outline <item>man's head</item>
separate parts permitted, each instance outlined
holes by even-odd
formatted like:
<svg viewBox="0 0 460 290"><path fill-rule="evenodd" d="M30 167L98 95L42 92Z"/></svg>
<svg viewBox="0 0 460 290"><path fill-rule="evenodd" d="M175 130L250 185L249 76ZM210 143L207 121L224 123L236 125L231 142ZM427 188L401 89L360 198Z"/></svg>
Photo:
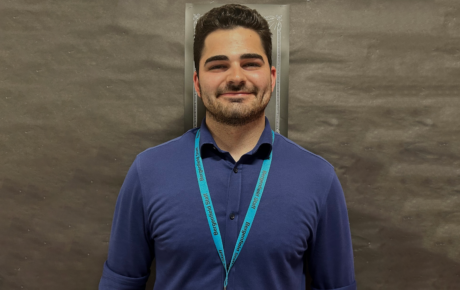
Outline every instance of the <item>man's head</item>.
<svg viewBox="0 0 460 290"><path fill-rule="evenodd" d="M255 11L241 5L232 4L212 9L198 20L194 44L194 54L196 70L194 77L195 90L202 99L208 114L218 122L234 126L241 126L257 119L264 115L264 110L268 103L275 84L276 70L271 64L271 34L267 21Z"/></svg>
<svg viewBox="0 0 460 290"><path fill-rule="evenodd" d="M270 68L272 65L272 44L271 35L272 35L267 22L255 9L251 9L245 6L236 4L228 4L223 6L212 9L200 18L196 24L193 49L195 66L198 76L199 74L199 65L206 38L209 34L219 29L228 30L238 27L242 27L254 30L260 37Z"/></svg>

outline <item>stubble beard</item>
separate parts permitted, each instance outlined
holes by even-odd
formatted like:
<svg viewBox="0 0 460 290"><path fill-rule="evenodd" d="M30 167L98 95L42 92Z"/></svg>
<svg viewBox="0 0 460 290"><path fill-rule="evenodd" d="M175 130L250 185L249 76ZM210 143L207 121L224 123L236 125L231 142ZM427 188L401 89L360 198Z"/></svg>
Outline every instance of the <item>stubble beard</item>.
<svg viewBox="0 0 460 290"><path fill-rule="evenodd" d="M224 89L218 89L215 94L215 97L202 90L201 85L199 85L200 93L202 97L204 106L214 120L225 125L237 127L245 125L254 121L262 117L269 102L271 97L271 79L269 86L259 92L259 88L248 89L243 85L241 86L229 85ZM238 92L238 91L251 93L255 95L255 99L250 102L250 104L241 104L243 100L241 99L235 99L232 103L224 105L216 99L222 94L228 92Z"/></svg>

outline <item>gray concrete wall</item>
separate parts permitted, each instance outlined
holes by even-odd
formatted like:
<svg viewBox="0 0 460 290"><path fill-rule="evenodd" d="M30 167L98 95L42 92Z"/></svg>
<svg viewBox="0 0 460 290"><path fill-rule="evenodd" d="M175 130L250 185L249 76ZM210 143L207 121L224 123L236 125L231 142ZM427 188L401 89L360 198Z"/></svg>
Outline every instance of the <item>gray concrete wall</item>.
<svg viewBox="0 0 460 290"><path fill-rule="evenodd" d="M185 1L157 1L90 1L0 0L0 289L96 289L107 254L109 234L116 199L127 170L138 152L183 134L184 34ZM354 248L356 277L359 289L457 289L460 282L460 113L460 2L455 0L424 1L420 0L343 0L313 1L252 1L256 4L291 4L289 118L289 137L307 149L324 157L335 166L346 196Z"/></svg>

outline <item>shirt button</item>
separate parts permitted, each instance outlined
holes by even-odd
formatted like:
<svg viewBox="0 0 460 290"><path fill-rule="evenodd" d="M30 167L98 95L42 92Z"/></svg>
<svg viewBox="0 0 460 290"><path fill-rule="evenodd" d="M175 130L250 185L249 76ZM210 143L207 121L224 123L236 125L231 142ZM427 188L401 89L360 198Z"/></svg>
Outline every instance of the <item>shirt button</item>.
<svg viewBox="0 0 460 290"><path fill-rule="evenodd" d="M230 219L233 220L234 220L235 216L233 213L230 215Z"/></svg>
<svg viewBox="0 0 460 290"><path fill-rule="evenodd" d="M234 173L237 173L238 171L238 169L236 167L233 169Z"/></svg>
<svg viewBox="0 0 460 290"><path fill-rule="evenodd" d="M213 146L213 149L216 150L216 148L217 147Z"/></svg>

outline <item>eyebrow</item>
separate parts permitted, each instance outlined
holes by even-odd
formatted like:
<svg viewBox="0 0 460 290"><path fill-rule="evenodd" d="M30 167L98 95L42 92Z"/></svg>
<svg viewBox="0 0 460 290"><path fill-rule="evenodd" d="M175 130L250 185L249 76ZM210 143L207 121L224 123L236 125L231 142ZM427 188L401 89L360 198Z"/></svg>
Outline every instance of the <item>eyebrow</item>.
<svg viewBox="0 0 460 290"><path fill-rule="evenodd" d="M254 53L248 53L240 56L240 60L247 59L259 59L264 63L265 63L262 56L258 54ZM228 61L229 59L227 56L223 55L215 55L217 56L213 56L207 59L204 64L205 65L210 62L215 61Z"/></svg>
<svg viewBox="0 0 460 290"><path fill-rule="evenodd" d="M245 59L259 59L264 63L265 63L262 56L258 54L254 53L247 53L249 54L245 54L241 55L240 60Z"/></svg>

